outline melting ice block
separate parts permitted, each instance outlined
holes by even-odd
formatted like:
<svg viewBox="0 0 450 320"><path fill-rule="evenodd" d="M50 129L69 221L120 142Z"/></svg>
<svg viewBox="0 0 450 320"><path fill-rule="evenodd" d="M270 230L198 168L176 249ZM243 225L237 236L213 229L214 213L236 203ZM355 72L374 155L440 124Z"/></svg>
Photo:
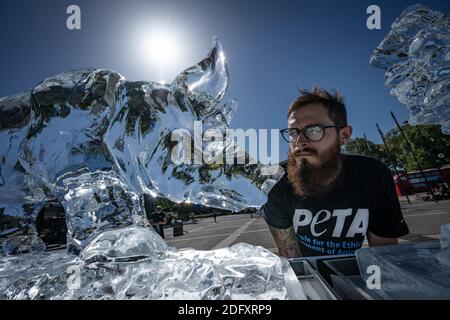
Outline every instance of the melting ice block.
<svg viewBox="0 0 450 320"><path fill-rule="evenodd" d="M127 227L122 229L102 233L77 257L64 252L52 253L37 253L5 258L0 261L0 299L188 299L306 299L302 288L295 276L288 277L293 271L286 260L275 255L264 248L241 243L227 248L209 251L202 251L190 249L179 250L168 248L166 244L152 228Z"/></svg>
<svg viewBox="0 0 450 320"><path fill-rule="evenodd" d="M450 223L446 224L441 226L441 236L440 241L441 245L441 249L445 249L450 248Z"/></svg>
<svg viewBox="0 0 450 320"><path fill-rule="evenodd" d="M380 267L381 277L381 289L373 289L380 295L388 299L450 299L450 267L447 259L450 259L449 250L441 250L439 241L429 241L431 242L416 243L387 246L362 248L356 251L356 255L360 271L364 281L373 273L367 273L368 267L373 265Z"/></svg>

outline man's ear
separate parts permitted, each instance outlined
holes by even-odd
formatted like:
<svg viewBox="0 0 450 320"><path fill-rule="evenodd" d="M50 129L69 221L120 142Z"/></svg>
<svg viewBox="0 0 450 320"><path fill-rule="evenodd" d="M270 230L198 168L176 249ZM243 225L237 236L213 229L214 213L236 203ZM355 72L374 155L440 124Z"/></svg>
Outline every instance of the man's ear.
<svg viewBox="0 0 450 320"><path fill-rule="evenodd" d="M342 128L339 132L340 140L340 144L343 145L348 143L351 137L352 131L352 127L350 126L349 126Z"/></svg>

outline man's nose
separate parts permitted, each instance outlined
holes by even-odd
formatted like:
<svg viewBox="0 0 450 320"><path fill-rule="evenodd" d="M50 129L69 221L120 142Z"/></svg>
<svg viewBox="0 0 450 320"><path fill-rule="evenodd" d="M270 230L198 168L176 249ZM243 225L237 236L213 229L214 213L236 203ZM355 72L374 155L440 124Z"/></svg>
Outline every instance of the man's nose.
<svg viewBox="0 0 450 320"><path fill-rule="evenodd" d="M306 138L303 132L299 132L299 133L294 143L296 148L304 149L306 147L310 145L310 141Z"/></svg>

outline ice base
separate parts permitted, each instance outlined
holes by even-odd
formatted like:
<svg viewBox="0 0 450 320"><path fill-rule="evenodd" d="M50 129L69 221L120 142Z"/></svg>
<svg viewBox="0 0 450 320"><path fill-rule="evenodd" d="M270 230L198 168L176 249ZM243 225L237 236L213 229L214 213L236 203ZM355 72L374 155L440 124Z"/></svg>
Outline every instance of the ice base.
<svg viewBox="0 0 450 320"><path fill-rule="evenodd" d="M240 243L227 248L208 251L189 249L178 250L167 246L163 239L151 228L133 226L102 233L89 244L78 257L65 252L43 253L35 253L9 257L0 260L0 299L156 299L191 300L204 299L208 300L249 299L306 299L302 287L295 277L290 277L293 271L286 259L280 258L263 247Z"/></svg>
<svg viewBox="0 0 450 320"><path fill-rule="evenodd" d="M374 265L380 267L381 277L381 282L380 289L373 289L378 294L387 299L450 299L450 267L448 262L450 258L449 249L441 250L440 241L430 241L428 242L376 247L363 248L356 251L356 256L361 274L366 283L368 279L373 273L367 273L368 267Z"/></svg>

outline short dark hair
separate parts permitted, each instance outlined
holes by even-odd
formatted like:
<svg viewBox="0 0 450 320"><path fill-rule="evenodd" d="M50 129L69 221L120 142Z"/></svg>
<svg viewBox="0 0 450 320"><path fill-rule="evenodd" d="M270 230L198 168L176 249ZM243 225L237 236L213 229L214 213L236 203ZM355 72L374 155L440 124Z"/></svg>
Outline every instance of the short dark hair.
<svg viewBox="0 0 450 320"><path fill-rule="evenodd" d="M314 86L311 90L305 89L299 89L300 95L293 101L289 107L288 112L288 118L293 112L302 107L313 103L317 103L323 105L323 107L327 109L329 118L336 124L343 125L347 126L347 114L345 104L342 96L340 92L336 90L330 92L320 87Z"/></svg>

